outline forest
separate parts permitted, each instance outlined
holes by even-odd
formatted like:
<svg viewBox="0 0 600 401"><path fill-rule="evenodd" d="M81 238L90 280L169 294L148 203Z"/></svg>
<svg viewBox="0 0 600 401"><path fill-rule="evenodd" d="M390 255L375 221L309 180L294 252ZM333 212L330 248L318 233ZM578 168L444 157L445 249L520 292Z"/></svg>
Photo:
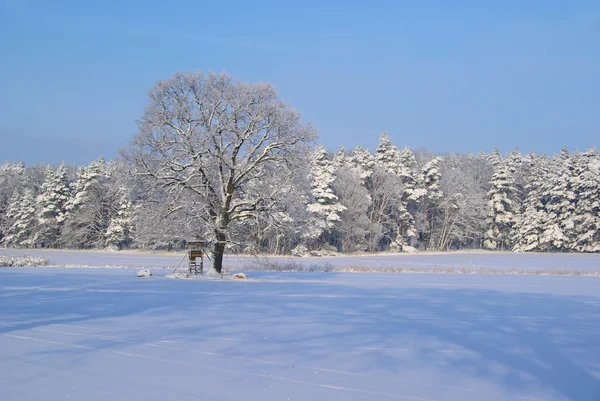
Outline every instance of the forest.
<svg viewBox="0 0 600 401"><path fill-rule="evenodd" d="M518 148L504 155L497 150L487 154L437 154L427 151L396 147L384 131L375 152L359 147L329 152L321 146L316 146L290 170L267 168L241 188L242 199L252 199L253 207L229 225L226 241L227 252L305 255L332 255L342 252L404 252L473 249L549 252L600 252L600 156L595 148L571 153L565 148L552 157L541 154L521 154ZM167 187L154 185L125 156L108 161L100 158L85 166L40 164L27 166L22 162L0 164L0 244L4 247L32 248L41 247L84 249L93 248L167 250L182 248L188 240L215 241L213 231L198 217L203 198L170 195Z"/></svg>

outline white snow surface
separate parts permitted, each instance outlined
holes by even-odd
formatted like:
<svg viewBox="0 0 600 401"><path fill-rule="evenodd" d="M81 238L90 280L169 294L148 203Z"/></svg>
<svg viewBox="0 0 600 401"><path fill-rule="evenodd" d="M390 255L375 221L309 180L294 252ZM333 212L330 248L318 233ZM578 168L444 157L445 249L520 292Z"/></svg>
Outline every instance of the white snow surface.
<svg viewBox="0 0 600 401"><path fill-rule="evenodd" d="M140 281L132 269L66 269L62 268L0 268L0 400L178 400L330 400L389 400L438 401L559 400L595 401L600 400L600 277L354 273L294 273L250 272L248 280L173 280L158 275Z"/></svg>
<svg viewBox="0 0 600 401"><path fill-rule="evenodd" d="M507 271L511 270L532 271L600 271L600 253L592 254L568 253L516 253L508 252L477 251L469 252L398 254L344 255L329 257L306 257L276 256L263 257L224 255L224 268L233 271L261 268L268 268L269 264L280 267L293 266L324 268L324 267L341 268L361 267L376 270L380 268L396 268L417 269L425 271L439 269L462 269ZM0 249L0 255L31 255L46 258L50 266L87 267L110 267L151 268L174 267L180 262L185 251L166 253L146 253L134 251L79 251L43 249L9 249ZM184 260L180 268L185 269L187 264ZM210 260L204 259L205 266L210 265Z"/></svg>

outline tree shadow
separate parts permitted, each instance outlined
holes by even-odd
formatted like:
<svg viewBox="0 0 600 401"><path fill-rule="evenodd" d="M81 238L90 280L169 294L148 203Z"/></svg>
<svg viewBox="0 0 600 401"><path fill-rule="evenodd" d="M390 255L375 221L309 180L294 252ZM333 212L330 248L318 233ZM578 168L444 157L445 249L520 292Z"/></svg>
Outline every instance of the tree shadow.
<svg viewBox="0 0 600 401"><path fill-rule="evenodd" d="M2 284L40 286L41 290L14 289L4 294L0 334L52 325L106 320L112 324L122 324L114 329L120 338L78 338L76 343L94 349L127 347L141 339L137 328L161 325L144 340L152 341L160 337L179 340L195 349L212 346L209 339L228 336L237 341L213 345L221 356L258 360L287 361L336 368L332 360L342 360L349 364L344 369L371 375L380 372L396 374L412 367L400 348L408 348L411 356L431 366L444 366L445 371L462 372L517 392L527 391L532 382L570 400L595 401L600 400L600 304L598 298L474 289L452 289L382 286L378 288L365 288L357 278L354 286L340 285L337 281L338 274L310 275L311 279L327 278L318 282L302 280L274 282L232 282L156 279L142 280L121 276L65 274L41 277L2 274ZM70 350L73 354L91 352L86 348Z"/></svg>

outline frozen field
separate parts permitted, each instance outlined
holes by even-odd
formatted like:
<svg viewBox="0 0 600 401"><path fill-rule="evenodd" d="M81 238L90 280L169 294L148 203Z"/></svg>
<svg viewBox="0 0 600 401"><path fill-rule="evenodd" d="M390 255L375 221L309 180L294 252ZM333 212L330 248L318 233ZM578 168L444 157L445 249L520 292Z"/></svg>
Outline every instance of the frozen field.
<svg viewBox="0 0 600 401"><path fill-rule="evenodd" d="M554 254L495 252L458 252L456 253L430 254L418 254L350 256L297 258L293 257L280 257L258 258L246 256L239 257L226 255L224 261L225 268L236 270L247 268L252 265L264 265L270 263L281 266L293 265L341 268L354 267L364 267L374 269L387 267L425 270L454 268L503 270L543 270L600 271L600 254ZM119 267L153 267L176 266L185 252L174 252L170 254L153 254L137 252L68 251L62 250L22 250L0 249L0 254L19 255L28 254L41 256L49 259L50 264L64 266Z"/></svg>
<svg viewBox="0 0 600 401"><path fill-rule="evenodd" d="M600 277L343 273L252 273L249 281L176 280L163 277L135 279L135 271L123 269L0 268L0 400L126 400L237 400L391 400L440 401L551 400L600 401Z"/></svg>

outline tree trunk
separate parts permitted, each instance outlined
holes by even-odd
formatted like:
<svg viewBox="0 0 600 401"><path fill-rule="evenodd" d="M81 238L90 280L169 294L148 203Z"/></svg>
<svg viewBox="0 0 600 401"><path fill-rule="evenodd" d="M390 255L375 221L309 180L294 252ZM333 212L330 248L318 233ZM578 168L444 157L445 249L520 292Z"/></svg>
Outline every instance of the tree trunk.
<svg viewBox="0 0 600 401"><path fill-rule="evenodd" d="M216 273L221 274L222 270L222 265L226 242L226 235L220 231L216 233L216 240L213 247L213 269Z"/></svg>

